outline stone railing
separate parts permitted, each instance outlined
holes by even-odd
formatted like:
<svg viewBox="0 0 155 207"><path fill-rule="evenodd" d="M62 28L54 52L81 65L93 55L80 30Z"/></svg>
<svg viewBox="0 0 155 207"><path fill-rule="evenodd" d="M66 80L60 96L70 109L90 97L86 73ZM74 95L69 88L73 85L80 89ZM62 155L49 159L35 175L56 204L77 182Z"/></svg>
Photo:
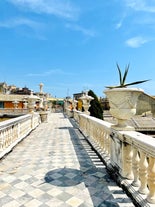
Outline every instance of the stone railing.
<svg viewBox="0 0 155 207"><path fill-rule="evenodd" d="M24 138L34 129L39 125L40 121L40 117L38 113L30 114L25 115L15 118L10 119L2 122L0 122L0 158L1 158L6 154L11 151L14 146L15 146Z"/></svg>
<svg viewBox="0 0 155 207"><path fill-rule="evenodd" d="M155 138L139 133L135 131L118 131L112 128L112 124L88 115L84 114L80 112L74 111L74 115L75 119L78 123L81 131L87 138L89 142L93 145L95 150L99 153L108 169L110 173L129 194L133 198L134 202L141 206L155 206Z"/></svg>
<svg viewBox="0 0 155 207"><path fill-rule="evenodd" d="M17 115L15 114L27 114L29 111L29 109L19 108L0 108L0 113L1 115L5 114L9 115L10 113L11 115L13 114Z"/></svg>
<svg viewBox="0 0 155 207"><path fill-rule="evenodd" d="M65 114L66 113L68 117L72 118L73 116L73 110L66 108L65 110Z"/></svg>

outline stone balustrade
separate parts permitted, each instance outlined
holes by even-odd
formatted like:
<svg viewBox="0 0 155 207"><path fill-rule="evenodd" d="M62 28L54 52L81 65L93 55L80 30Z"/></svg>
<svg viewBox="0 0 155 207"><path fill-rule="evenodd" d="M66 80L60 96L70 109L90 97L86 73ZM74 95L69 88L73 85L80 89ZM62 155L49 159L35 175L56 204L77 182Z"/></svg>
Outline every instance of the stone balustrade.
<svg viewBox="0 0 155 207"><path fill-rule="evenodd" d="M74 117L78 124L81 131L86 137L88 141L92 144L95 150L99 153L103 160L108 170L111 174L122 187L131 195L135 202L139 203L140 206L148 206L152 207L155 206L155 138L143 134L135 131L119 131L112 128L112 124L108 122L104 121L88 115L76 110L65 110L69 117ZM0 123L0 159L7 153L12 150L12 148L30 133L34 129L39 125L40 121L40 117L38 113L32 113L34 114L29 114L5 121Z"/></svg>
<svg viewBox="0 0 155 207"><path fill-rule="evenodd" d="M25 115L15 118L10 119L2 122L0 122L0 158L1 158L10 151L13 150L11 149L24 138L34 129L39 125L40 121L40 117L38 113L30 114Z"/></svg>
<svg viewBox="0 0 155 207"><path fill-rule="evenodd" d="M142 206L155 206L155 143L155 138L143 134L135 131L118 131L112 128L112 124L98 119L74 110L74 118L78 123L81 131L87 138L89 142L93 145L95 149L102 157L107 167L111 174L123 188L127 190L134 200Z"/></svg>
<svg viewBox="0 0 155 207"><path fill-rule="evenodd" d="M68 108L66 108L65 110L65 114L66 113L68 117L72 118L73 116L73 110L72 110Z"/></svg>
<svg viewBox="0 0 155 207"><path fill-rule="evenodd" d="M19 115L26 114L30 111L26 108L27 109L23 108L0 108L0 114L1 116L6 115Z"/></svg>
<svg viewBox="0 0 155 207"><path fill-rule="evenodd" d="M79 115L83 112L76 110L73 111L73 116L75 120L79 123L79 118L80 116Z"/></svg>

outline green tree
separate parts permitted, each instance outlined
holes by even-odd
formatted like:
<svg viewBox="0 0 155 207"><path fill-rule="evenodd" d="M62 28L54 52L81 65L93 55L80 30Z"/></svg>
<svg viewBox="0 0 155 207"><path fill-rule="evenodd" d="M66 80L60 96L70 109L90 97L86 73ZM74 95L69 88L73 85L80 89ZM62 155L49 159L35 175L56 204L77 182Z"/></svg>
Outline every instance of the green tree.
<svg viewBox="0 0 155 207"><path fill-rule="evenodd" d="M88 93L88 95L93 97L95 99L91 100L90 105L91 105L89 109L90 115L91 116L98 118L103 120L103 110L101 104L98 99L98 98L95 93L91 90L89 90Z"/></svg>

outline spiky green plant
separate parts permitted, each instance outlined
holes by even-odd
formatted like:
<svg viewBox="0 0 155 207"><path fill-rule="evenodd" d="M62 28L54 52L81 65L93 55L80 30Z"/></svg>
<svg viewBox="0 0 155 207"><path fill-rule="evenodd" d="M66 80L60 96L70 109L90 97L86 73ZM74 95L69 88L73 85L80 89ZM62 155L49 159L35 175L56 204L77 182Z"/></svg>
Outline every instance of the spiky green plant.
<svg viewBox="0 0 155 207"><path fill-rule="evenodd" d="M129 83L126 83L126 79L128 74L129 68L130 65L128 64L125 69L125 71L123 75L122 74L121 70L117 62L116 66L117 64L117 68L119 73L119 77L120 85L114 86L107 86L105 87L110 89L115 88L122 88L132 85L140 84L144 82L149 81L147 80L137 81Z"/></svg>

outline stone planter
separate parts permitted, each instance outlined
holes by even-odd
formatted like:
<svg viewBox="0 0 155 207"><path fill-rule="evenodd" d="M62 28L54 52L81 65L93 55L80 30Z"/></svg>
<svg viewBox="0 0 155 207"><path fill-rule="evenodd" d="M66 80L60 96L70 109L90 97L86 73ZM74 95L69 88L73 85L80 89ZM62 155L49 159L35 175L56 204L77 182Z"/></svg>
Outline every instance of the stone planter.
<svg viewBox="0 0 155 207"><path fill-rule="evenodd" d="M90 103L90 101L94 99L94 98L88 95L88 93L87 91L85 95L84 93L82 97L79 98L82 100L82 104L84 109L84 113L88 115L91 113L88 111L90 106L91 106Z"/></svg>
<svg viewBox="0 0 155 207"><path fill-rule="evenodd" d="M109 89L104 91L109 101L111 115L117 119L117 124L112 126L115 128L119 130L134 130L134 128L127 125L127 121L136 114L136 107L138 98L141 93L143 93L143 90L136 88L116 88L112 89Z"/></svg>
<svg viewBox="0 0 155 207"><path fill-rule="evenodd" d="M41 122L47 122L48 116L48 112L44 111L43 111L38 114L40 114Z"/></svg>

